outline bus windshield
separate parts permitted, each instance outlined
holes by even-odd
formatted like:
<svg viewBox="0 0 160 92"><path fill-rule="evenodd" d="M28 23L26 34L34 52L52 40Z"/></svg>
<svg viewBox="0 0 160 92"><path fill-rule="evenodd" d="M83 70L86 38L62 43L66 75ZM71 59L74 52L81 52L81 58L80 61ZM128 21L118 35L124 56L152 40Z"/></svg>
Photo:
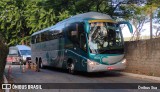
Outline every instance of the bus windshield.
<svg viewBox="0 0 160 92"><path fill-rule="evenodd" d="M107 22L91 22L90 25L90 31L88 35L88 39L90 51L92 53L104 53L110 50L112 50L119 49L123 47L123 43L122 36L121 32L118 26L117 27L117 23Z"/></svg>

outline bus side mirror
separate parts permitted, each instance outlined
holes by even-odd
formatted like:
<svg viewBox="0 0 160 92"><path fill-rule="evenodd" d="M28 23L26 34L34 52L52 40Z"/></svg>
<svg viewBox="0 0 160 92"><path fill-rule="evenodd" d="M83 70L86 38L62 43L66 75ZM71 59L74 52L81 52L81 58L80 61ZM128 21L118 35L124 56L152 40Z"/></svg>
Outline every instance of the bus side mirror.
<svg viewBox="0 0 160 92"><path fill-rule="evenodd" d="M130 33L133 33L133 29L131 24L129 22L125 21L122 21L118 22L119 27L121 24L127 24L128 27L130 31Z"/></svg>

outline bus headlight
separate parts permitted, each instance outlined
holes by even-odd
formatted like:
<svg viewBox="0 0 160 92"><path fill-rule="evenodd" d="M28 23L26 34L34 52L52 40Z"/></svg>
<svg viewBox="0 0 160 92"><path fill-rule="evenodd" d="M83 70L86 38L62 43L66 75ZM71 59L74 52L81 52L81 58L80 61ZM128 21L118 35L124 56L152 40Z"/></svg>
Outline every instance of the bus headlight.
<svg viewBox="0 0 160 92"><path fill-rule="evenodd" d="M126 59L122 59L124 60L120 63L124 63L122 64L126 63Z"/></svg>
<svg viewBox="0 0 160 92"><path fill-rule="evenodd" d="M26 57L24 56L22 56L22 60L25 61L26 61Z"/></svg>
<svg viewBox="0 0 160 92"><path fill-rule="evenodd" d="M87 59L88 65L93 66L98 65L100 64L96 62L91 60Z"/></svg>

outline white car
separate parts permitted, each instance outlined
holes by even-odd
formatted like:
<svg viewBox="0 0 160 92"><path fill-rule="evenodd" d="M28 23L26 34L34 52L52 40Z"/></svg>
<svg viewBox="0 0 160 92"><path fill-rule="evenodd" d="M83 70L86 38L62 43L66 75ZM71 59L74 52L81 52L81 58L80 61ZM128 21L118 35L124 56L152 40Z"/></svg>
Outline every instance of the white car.
<svg viewBox="0 0 160 92"><path fill-rule="evenodd" d="M9 52L7 58L7 63L13 63L11 64L16 63L21 64L19 63L25 64L27 62L31 62L31 48L29 46L23 45L15 45L17 46L13 46L9 47Z"/></svg>

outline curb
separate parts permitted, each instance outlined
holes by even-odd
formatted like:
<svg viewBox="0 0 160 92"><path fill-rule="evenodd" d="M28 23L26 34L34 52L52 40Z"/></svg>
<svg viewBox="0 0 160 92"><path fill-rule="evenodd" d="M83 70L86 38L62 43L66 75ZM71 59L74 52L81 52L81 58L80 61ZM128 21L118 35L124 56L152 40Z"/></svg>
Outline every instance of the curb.
<svg viewBox="0 0 160 92"><path fill-rule="evenodd" d="M150 76L137 74L129 73L123 72L119 72L122 74L128 76L140 78L144 79L148 79L156 81L159 81L160 83L160 77Z"/></svg>
<svg viewBox="0 0 160 92"><path fill-rule="evenodd" d="M5 85L6 84L8 84L8 82L5 75L3 75ZM9 89L5 89L5 92L10 92Z"/></svg>

